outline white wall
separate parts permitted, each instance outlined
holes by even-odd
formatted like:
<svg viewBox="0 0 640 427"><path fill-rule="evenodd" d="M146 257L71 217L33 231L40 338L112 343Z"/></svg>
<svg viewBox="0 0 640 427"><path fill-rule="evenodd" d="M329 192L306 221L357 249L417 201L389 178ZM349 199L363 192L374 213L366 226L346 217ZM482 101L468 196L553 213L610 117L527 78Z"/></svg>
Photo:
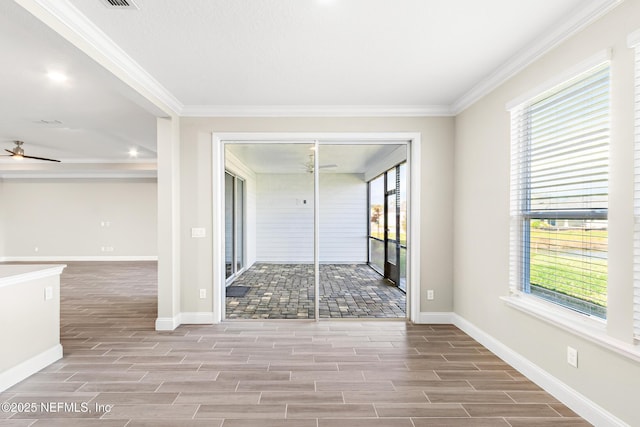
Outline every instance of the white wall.
<svg viewBox="0 0 640 427"><path fill-rule="evenodd" d="M257 181L256 196L257 208L256 234L257 262L292 263L312 263L314 258L314 187L313 174L257 174Z"/></svg>
<svg viewBox="0 0 640 427"><path fill-rule="evenodd" d="M157 255L157 186L155 180L70 180L5 180L2 190L2 222L4 226L4 257L9 260L58 258L81 259L103 257L152 257ZM110 246L113 251L105 251Z"/></svg>
<svg viewBox="0 0 640 427"><path fill-rule="evenodd" d="M0 270L0 335L2 339L2 351L0 351L0 392L35 373L62 357L63 350L60 344L60 275L64 266L50 266L46 267L27 265L1 265ZM43 298L48 289L51 293L51 299Z"/></svg>
<svg viewBox="0 0 640 427"><path fill-rule="evenodd" d="M319 261L325 263L367 263L367 235L368 225L367 202L367 185L362 174L342 174L320 173L320 202L319 219L320 229L319 240L320 252Z"/></svg>
<svg viewBox="0 0 640 427"><path fill-rule="evenodd" d="M505 107L507 103L602 50L612 48L612 137L610 151L609 260L609 307L605 337L631 347L633 215L633 63L632 52L626 45L627 35L640 27L640 1L625 1L610 13L562 44L456 117L454 235L454 308L456 313L630 425L640 425L637 395L640 382L640 363L506 305L499 297L509 294L509 211L510 117ZM566 349L569 345L579 350L579 369L573 368L566 363Z"/></svg>
<svg viewBox="0 0 640 427"><path fill-rule="evenodd" d="M257 260L261 262L282 263L312 263L314 258L314 183L312 174L257 174ZM319 261L323 263L365 263L367 259L366 245L367 221L367 186L361 174L342 174L320 173L320 252Z"/></svg>

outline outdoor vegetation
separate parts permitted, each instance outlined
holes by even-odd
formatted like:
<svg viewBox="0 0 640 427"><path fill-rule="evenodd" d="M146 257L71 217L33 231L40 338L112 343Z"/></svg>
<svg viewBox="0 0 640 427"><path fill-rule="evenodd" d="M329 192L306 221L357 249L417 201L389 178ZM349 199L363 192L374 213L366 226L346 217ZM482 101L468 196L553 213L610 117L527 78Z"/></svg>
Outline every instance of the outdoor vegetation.
<svg viewBox="0 0 640 427"><path fill-rule="evenodd" d="M600 307L606 307L607 289L607 236L606 221L594 224L586 221L576 221L584 224L556 226L541 220L531 220L530 253L530 284L536 286L585 301Z"/></svg>
<svg viewBox="0 0 640 427"><path fill-rule="evenodd" d="M384 224L383 205L371 205L370 232L370 236L384 241ZM406 213L401 217L400 232L400 241L401 245L406 245L407 230L406 211L403 211ZM392 227L396 227L393 224Z"/></svg>

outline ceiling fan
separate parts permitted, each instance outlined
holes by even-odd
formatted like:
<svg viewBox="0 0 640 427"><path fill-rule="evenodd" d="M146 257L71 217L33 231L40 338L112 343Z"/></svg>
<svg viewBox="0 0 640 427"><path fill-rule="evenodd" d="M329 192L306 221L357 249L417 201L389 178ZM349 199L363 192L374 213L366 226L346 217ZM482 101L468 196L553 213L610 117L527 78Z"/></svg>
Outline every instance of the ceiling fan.
<svg viewBox="0 0 640 427"><path fill-rule="evenodd" d="M306 169L308 173L313 173L314 171L314 154L310 154L309 156L309 160L305 165ZM336 164L321 164L323 165L319 165L319 169L331 168L335 168L339 166Z"/></svg>
<svg viewBox="0 0 640 427"><path fill-rule="evenodd" d="M46 161L56 162L60 162L60 160L25 155L22 146L25 142L17 140L13 142L17 145L11 150L5 149L6 152L10 153L10 155L0 155L0 156L11 157L18 159L22 159L22 158L39 160Z"/></svg>

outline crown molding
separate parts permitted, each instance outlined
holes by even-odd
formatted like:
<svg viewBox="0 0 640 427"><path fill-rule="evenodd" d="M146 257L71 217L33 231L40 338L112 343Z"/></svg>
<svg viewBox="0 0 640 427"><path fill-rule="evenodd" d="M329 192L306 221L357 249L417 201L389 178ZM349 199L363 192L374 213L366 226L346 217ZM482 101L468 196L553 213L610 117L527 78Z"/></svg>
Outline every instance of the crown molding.
<svg viewBox="0 0 640 427"><path fill-rule="evenodd" d="M21 6L107 69L144 96L149 101L169 115L177 115L181 112L183 104L91 21L71 3L67 0L14 0Z"/></svg>
<svg viewBox="0 0 640 427"><path fill-rule="evenodd" d="M457 115L505 82L561 43L613 9L625 0L591 0L580 5L579 9L570 14L560 23L543 36L532 43L519 54L510 59L486 78L481 81L450 106L453 115Z"/></svg>
<svg viewBox="0 0 640 427"><path fill-rule="evenodd" d="M374 106L362 105L263 105L185 105L181 112L181 116L186 117L414 117L437 116L453 116L452 110L447 106L435 105L380 105Z"/></svg>
<svg viewBox="0 0 640 427"><path fill-rule="evenodd" d="M100 173L83 172L67 173L37 172L14 172L8 173L4 172L0 172L0 181L6 182L15 181L45 180L48 182L54 182L58 180L104 180L109 181L126 180L124 181L134 180L137 182L157 182L157 172L151 172L140 173L126 172Z"/></svg>
<svg viewBox="0 0 640 427"><path fill-rule="evenodd" d="M66 162L56 163L32 161L28 162L14 161L9 161L3 160L0 164L0 171L36 170L37 171L72 171L95 170L111 171L115 170L148 171L157 171L157 161L137 162L115 162L107 161L85 162Z"/></svg>
<svg viewBox="0 0 640 427"><path fill-rule="evenodd" d="M117 163L110 162L90 163L59 163L31 162L27 163L21 162L11 162L7 163L0 163L0 179L7 180L38 179L157 179L157 165L155 162Z"/></svg>
<svg viewBox="0 0 640 427"><path fill-rule="evenodd" d="M376 106L360 105L315 105L183 105L179 100L127 54L91 21L67 0L14 0L20 5L115 74L168 114L186 117L422 117L455 116L485 96L556 46L617 6L625 0L588 0L544 36L535 41L520 53L508 61L450 105L380 105ZM640 44L640 35L637 31L629 35L628 43Z"/></svg>

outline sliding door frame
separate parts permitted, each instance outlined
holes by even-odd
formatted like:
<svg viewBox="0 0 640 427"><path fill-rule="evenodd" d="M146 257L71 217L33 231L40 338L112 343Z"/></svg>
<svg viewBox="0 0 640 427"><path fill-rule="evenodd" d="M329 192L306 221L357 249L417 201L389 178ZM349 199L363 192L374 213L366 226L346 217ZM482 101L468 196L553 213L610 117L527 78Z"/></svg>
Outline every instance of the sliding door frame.
<svg viewBox="0 0 640 427"><path fill-rule="evenodd" d="M229 170L225 169L225 175L231 176L233 180L232 191L232 219L231 232L232 236L231 247L231 275L226 278L226 263L225 266L225 286L230 285L238 275L242 273L246 268L246 214L246 199L245 195L246 189L246 179L236 173ZM238 193L238 182L243 182L243 188L241 196ZM226 262L226 245L227 241L226 230L226 223L224 236L225 244L225 264ZM242 208L242 214L238 217L238 211L241 204ZM238 262L239 256L243 264L238 269ZM238 238L238 230L242 231L240 240ZM241 247L239 251L238 247L238 243L241 239Z"/></svg>
<svg viewBox="0 0 640 427"><path fill-rule="evenodd" d="M407 250L408 254L407 265L407 318L415 323L419 323L420 307L420 186L421 181L420 148L421 133L406 132L344 133L300 133L296 132L278 133L263 133L244 132L240 133L212 133L212 234L213 322L218 323L225 319L225 313L224 216L225 145L236 143L294 143L315 144L317 154L322 145L338 145L403 144L407 145L407 166L408 170L407 183L408 194L407 201L409 215L408 222ZM318 281L319 245L319 173L314 173L314 248L316 321L320 320L318 313L318 302L319 285ZM314 157L315 166L314 170L318 172L319 154Z"/></svg>

